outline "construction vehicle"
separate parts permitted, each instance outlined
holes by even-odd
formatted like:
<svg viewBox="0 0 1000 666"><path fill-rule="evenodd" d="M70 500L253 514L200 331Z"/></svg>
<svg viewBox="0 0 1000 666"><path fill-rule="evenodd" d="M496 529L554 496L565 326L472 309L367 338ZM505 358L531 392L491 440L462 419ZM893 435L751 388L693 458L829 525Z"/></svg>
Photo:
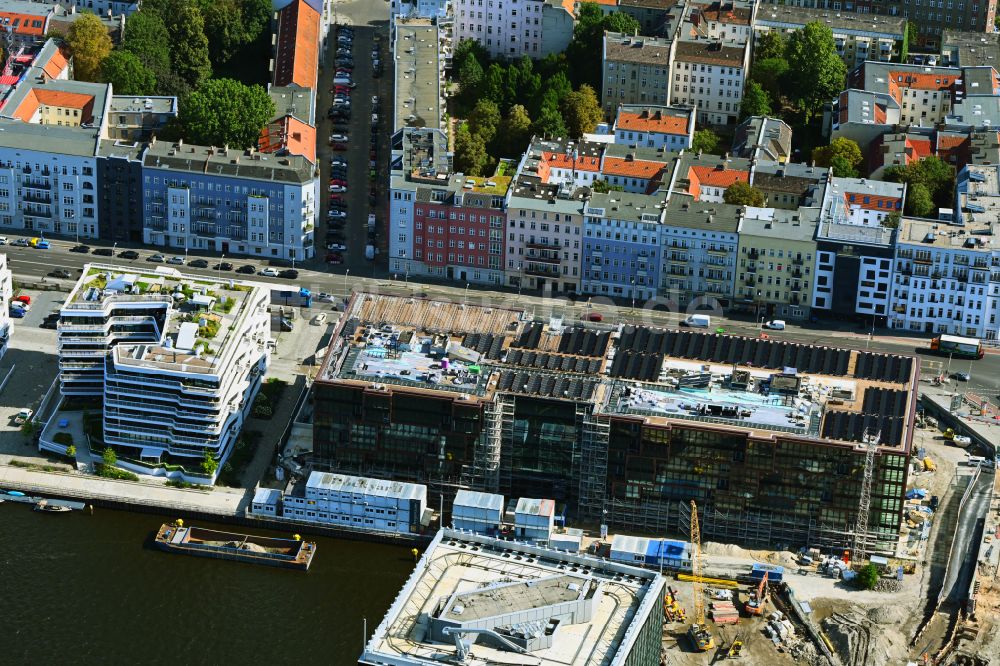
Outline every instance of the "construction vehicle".
<svg viewBox="0 0 1000 666"><path fill-rule="evenodd" d="M677 600L677 595L675 590L668 586L664 599L664 610L667 620L673 622L683 622L686 617L686 613Z"/></svg>
<svg viewBox="0 0 1000 666"><path fill-rule="evenodd" d="M738 635L731 645L727 653L727 658L737 658L741 656L744 645L744 641L742 635Z"/></svg>
<svg viewBox="0 0 1000 666"><path fill-rule="evenodd" d="M767 598L767 588L768 572L765 572L764 576L761 580L757 588L751 592L744 605L744 609L748 614L758 616L763 614Z"/></svg>
<svg viewBox="0 0 1000 666"><path fill-rule="evenodd" d="M696 502L691 500L690 536L692 547L692 572L694 592L694 621L687 630L687 635L693 646L698 652L706 652L715 648L715 643L705 624L704 594L702 584L702 572L700 530Z"/></svg>

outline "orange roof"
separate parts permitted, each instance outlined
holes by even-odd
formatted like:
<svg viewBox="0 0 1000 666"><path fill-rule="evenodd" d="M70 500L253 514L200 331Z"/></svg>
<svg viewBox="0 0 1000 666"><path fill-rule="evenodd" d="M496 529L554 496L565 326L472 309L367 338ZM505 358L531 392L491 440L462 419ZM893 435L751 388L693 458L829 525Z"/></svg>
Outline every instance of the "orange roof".
<svg viewBox="0 0 1000 666"><path fill-rule="evenodd" d="M588 0L595 4L616 7L618 6L618 0Z"/></svg>
<svg viewBox="0 0 1000 666"><path fill-rule="evenodd" d="M925 137L908 137L906 139L906 146L913 149L913 157L916 159L922 159L933 154L933 150L930 139Z"/></svg>
<svg viewBox="0 0 1000 666"><path fill-rule="evenodd" d="M645 179L651 179L660 174L666 167L665 163L643 160L637 160L606 156L604 160L604 165L602 171L603 174L629 177Z"/></svg>
<svg viewBox="0 0 1000 666"><path fill-rule="evenodd" d="M938 133L937 138L937 149L943 151L949 151L961 147L968 140L968 136L958 136L950 134Z"/></svg>
<svg viewBox="0 0 1000 666"><path fill-rule="evenodd" d="M694 166L690 167L689 178L693 180L692 175L695 177L701 186L708 186L720 188L727 188L736 182L749 182L749 172L725 167L725 165L719 165L718 167L706 166Z"/></svg>
<svg viewBox="0 0 1000 666"><path fill-rule="evenodd" d="M896 210L901 203L901 199L897 197L889 197L877 195L859 194L849 192L844 194L845 202L848 207L855 205L865 209L880 211L889 211ZM878 202L881 202L881 207ZM868 201L865 201L866 197Z"/></svg>
<svg viewBox="0 0 1000 666"><path fill-rule="evenodd" d="M93 108L94 97L90 95L33 87L28 92L13 113L14 117L29 123L40 106L47 106L81 109L80 123L90 122Z"/></svg>
<svg viewBox="0 0 1000 666"><path fill-rule="evenodd" d="M49 11L37 14L25 14L14 12L4 11L0 11L0 18L5 26L11 26L14 34L36 36L40 37L44 35Z"/></svg>
<svg viewBox="0 0 1000 666"><path fill-rule="evenodd" d="M571 169L575 167L576 170L600 172L600 158L597 156L582 155L577 157L574 166L572 156L564 153L547 152L542 153L542 158L550 168L567 169Z"/></svg>
<svg viewBox="0 0 1000 666"><path fill-rule="evenodd" d="M266 153L272 153L285 150L292 155L300 155L305 157L315 164L316 160L316 128L290 115L286 115L271 122L262 129L258 144L259 151Z"/></svg>
<svg viewBox="0 0 1000 666"><path fill-rule="evenodd" d="M57 78L65 71L68 66L68 58L61 47L54 51L51 58L42 66L43 70L47 76L53 79Z"/></svg>
<svg viewBox="0 0 1000 666"><path fill-rule="evenodd" d="M904 72L896 71L890 71L889 73L891 80L899 86L906 88L912 88L924 90L949 90L954 83L957 77L949 75Z"/></svg>
<svg viewBox="0 0 1000 666"><path fill-rule="evenodd" d="M619 111L616 128L635 131L652 132L668 134L683 135L687 134L687 118L654 112L652 116L645 112L633 112Z"/></svg>
<svg viewBox="0 0 1000 666"><path fill-rule="evenodd" d="M280 11L279 15L275 61L274 85L279 86L296 85L303 88L317 89L318 76L318 58L320 23L320 15L304 0L296 0Z"/></svg>

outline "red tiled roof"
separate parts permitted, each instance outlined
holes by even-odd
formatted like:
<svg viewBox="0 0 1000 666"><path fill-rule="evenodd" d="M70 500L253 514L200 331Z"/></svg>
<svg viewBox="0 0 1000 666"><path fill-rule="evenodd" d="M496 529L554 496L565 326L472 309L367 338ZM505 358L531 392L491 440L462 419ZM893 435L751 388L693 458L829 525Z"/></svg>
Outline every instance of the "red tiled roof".
<svg viewBox="0 0 1000 666"><path fill-rule="evenodd" d="M938 133L937 138L937 149L940 151L949 151L960 147L968 141L968 136L957 136L952 134Z"/></svg>
<svg viewBox="0 0 1000 666"><path fill-rule="evenodd" d="M13 115L23 121L30 122L35 113L40 106L47 106L80 109L81 113L79 119L82 124L90 121L93 109L94 97L90 95L33 87L25 96L18 107L14 111Z"/></svg>
<svg viewBox="0 0 1000 666"><path fill-rule="evenodd" d="M749 172L731 168L720 165L720 167L702 166L691 166L689 174L689 180L693 173L701 186L708 186L720 188L726 188L736 182L749 182Z"/></svg>
<svg viewBox="0 0 1000 666"><path fill-rule="evenodd" d="M287 150L289 154L304 156L315 164L316 160L316 129L312 126L289 114L266 125L262 130L258 145L260 151L266 153L273 153L282 150Z"/></svg>
<svg viewBox="0 0 1000 666"><path fill-rule="evenodd" d="M296 85L303 88L317 89L320 16L305 0L295 0L279 12L274 78L274 85L279 86Z"/></svg>
<svg viewBox="0 0 1000 666"><path fill-rule="evenodd" d="M55 79L59 77L65 70L68 66L68 59L62 48L58 48L54 52L51 58L43 64L42 69L48 77Z"/></svg>
<svg viewBox="0 0 1000 666"><path fill-rule="evenodd" d="M558 153L545 151L542 155L542 159L551 168L566 169L570 169L574 168L572 156L564 153ZM596 156L581 155L576 158L575 169L583 171L587 171L600 172L600 158Z"/></svg>
<svg viewBox="0 0 1000 666"><path fill-rule="evenodd" d="M657 111L651 115L645 112L635 112L619 111L616 128L635 131L662 133L666 134L683 135L687 134L687 118L661 113L657 116Z"/></svg>
<svg viewBox="0 0 1000 666"><path fill-rule="evenodd" d="M898 86L906 88L911 88L923 90L948 90L955 83L956 77L951 75L947 75L889 71L890 80Z"/></svg>
<svg viewBox="0 0 1000 666"><path fill-rule="evenodd" d="M0 11L0 19L5 27L10 27L15 34L41 37L45 34L46 24L48 17L48 11L41 12L38 14L25 14L7 11Z"/></svg>
<svg viewBox="0 0 1000 666"><path fill-rule="evenodd" d="M611 175L645 179L652 179L663 171L666 166L664 163L652 161L628 159L622 158L605 156L602 174Z"/></svg>
<svg viewBox="0 0 1000 666"><path fill-rule="evenodd" d="M906 146L912 149L912 158L918 160L932 155L934 151L930 139L925 137L911 137L907 136L906 141Z"/></svg>
<svg viewBox="0 0 1000 666"><path fill-rule="evenodd" d="M896 210L901 203L901 199L897 197L887 197L878 195L858 194L849 192L844 194L845 200L845 204L849 207L853 205L869 210L884 211L891 211ZM868 201L864 202L867 197ZM878 206L881 201L882 205Z"/></svg>

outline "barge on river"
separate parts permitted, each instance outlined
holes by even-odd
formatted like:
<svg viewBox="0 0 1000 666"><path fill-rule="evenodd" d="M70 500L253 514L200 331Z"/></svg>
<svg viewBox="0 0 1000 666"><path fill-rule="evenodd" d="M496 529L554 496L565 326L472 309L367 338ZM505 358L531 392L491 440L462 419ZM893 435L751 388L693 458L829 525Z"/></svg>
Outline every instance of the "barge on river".
<svg viewBox="0 0 1000 666"><path fill-rule="evenodd" d="M233 560L295 569L308 570L316 550L316 543L294 539L284 539L218 531L180 524L165 524L160 527L155 539L156 546L163 550L199 556Z"/></svg>

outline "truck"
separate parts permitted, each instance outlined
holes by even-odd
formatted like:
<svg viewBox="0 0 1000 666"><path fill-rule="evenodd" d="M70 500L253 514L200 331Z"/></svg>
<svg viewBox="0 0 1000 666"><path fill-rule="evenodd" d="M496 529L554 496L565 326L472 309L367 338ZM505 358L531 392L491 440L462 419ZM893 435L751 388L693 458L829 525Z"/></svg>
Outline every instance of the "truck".
<svg viewBox="0 0 1000 666"><path fill-rule="evenodd" d="M969 359L982 359L984 355L983 345L979 339L947 335L941 335L932 339L930 345L930 351L939 355Z"/></svg>
<svg viewBox="0 0 1000 666"><path fill-rule="evenodd" d="M682 326L701 328L708 328L711 324L711 318L709 315L699 314L692 314L680 322Z"/></svg>

